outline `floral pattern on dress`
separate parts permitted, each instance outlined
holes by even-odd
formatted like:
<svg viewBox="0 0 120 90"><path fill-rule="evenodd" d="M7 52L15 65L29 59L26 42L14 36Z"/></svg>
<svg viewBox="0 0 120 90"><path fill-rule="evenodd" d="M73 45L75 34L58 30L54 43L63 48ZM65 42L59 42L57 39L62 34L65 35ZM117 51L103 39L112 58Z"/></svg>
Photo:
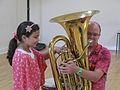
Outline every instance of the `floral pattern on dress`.
<svg viewBox="0 0 120 90"><path fill-rule="evenodd" d="M47 66L46 65L45 61L43 59L42 54L39 54L41 53L33 49L30 50L32 50L35 57L34 60L30 55L23 53L17 49L16 49L13 59L12 65L13 77L13 90L39 90L40 86L42 86L45 82L45 77L44 72Z"/></svg>

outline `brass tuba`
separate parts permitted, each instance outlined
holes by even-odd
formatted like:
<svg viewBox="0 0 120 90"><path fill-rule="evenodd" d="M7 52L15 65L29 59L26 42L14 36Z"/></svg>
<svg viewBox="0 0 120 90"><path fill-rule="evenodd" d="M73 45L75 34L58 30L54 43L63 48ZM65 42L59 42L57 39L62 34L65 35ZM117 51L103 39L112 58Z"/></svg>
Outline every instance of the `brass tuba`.
<svg viewBox="0 0 120 90"><path fill-rule="evenodd" d="M87 29L90 18L95 14L96 14L100 11L96 10L88 10L90 11L85 11L68 14L56 17L51 19L50 21L52 22L56 22L63 26L63 27L67 33L68 37L68 38L62 35L59 35L53 38L53 39L49 44L49 49L50 61L52 70L55 83L57 90L91 90L91 82L88 80L82 78L78 75L76 73L72 74L61 74L58 68L59 62L61 60L65 62L67 62L69 60L74 60L77 65L81 67L89 70L88 59L88 47L90 42L88 42L87 37ZM60 42L58 41L63 41L65 45L63 45L67 48L60 51L62 52L58 55L55 54L54 50L56 43Z"/></svg>

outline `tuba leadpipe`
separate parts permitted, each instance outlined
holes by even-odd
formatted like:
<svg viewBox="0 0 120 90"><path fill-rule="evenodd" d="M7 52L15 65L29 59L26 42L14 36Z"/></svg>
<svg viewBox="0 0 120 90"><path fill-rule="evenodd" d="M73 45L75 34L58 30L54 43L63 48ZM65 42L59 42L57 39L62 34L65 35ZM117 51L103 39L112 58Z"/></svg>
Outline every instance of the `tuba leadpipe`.
<svg viewBox="0 0 120 90"><path fill-rule="evenodd" d="M88 10L90 11L85 11L73 13L60 16L53 18L49 21L59 23L61 25L62 25L66 32L68 36L68 38L62 35L59 35L53 38L53 39L49 44L49 49L50 61L52 70L55 83L57 90L91 90L91 81L81 78L80 76L74 73L75 74L61 74L58 68L59 64L59 61L62 61L67 62L69 60L74 60L76 64L77 65L85 69L88 69L89 71L88 56L88 49L89 43L87 39L87 29L89 21L93 15L98 13L100 11L96 10ZM67 51L63 51L63 54L57 56L60 56L60 58L56 57L56 55L54 51L55 46L57 42L62 41L64 42L66 47L67 47Z"/></svg>

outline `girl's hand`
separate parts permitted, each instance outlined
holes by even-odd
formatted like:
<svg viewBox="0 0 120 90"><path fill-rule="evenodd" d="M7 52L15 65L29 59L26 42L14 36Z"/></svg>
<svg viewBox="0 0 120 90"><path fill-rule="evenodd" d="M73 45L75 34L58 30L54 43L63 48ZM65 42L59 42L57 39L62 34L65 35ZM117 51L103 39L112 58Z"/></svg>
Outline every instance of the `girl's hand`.
<svg viewBox="0 0 120 90"><path fill-rule="evenodd" d="M59 53L57 54L61 53L61 48L59 47L55 47L55 51L54 49L55 53Z"/></svg>
<svg viewBox="0 0 120 90"><path fill-rule="evenodd" d="M54 49L55 53L61 54L60 53L67 51L67 47L63 46L61 47L55 47L55 51Z"/></svg>

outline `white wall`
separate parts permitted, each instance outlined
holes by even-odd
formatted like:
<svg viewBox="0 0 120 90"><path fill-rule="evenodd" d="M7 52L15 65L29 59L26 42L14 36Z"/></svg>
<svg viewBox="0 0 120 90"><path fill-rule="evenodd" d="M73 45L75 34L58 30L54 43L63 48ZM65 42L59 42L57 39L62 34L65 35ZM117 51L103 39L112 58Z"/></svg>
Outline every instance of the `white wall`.
<svg viewBox="0 0 120 90"><path fill-rule="evenodd" d="M16 0L0 0L0 52L2 52L6 51L9 39L12 37L12 31L15 30L16 24L17 19L16 19L17 17L16 8L14 7L18 6L16 4Z"/></svg>
<svg viewBox="0 0 120 90"><path fill-rule="evenodd" d="M0 25L1 30L0 31L0 53L3 53L7 51L8 49L8 44L10 40L12 37L12 32L15 32L18 25L21 21L26 20L26 2L23 1L25 0L0 0L0 13L1 11L0 20L1 20Z"/></svg>
<svg viewBox="0 0 120 90"><path fill-rule="evenodd" d="M45 42L47 45L53 37L59 34L62 34L66 35L66 33L64 29L59 24L51 23L49 21L51 18L69 13L77 12L87 10L91 10L96 9L102 11L91 18L94 20L100 23L102 27L102 35L99 42L105 46L112 50L113 49L115 50L116 33L120 31L120 22L119 18L120 14L119 12L120 6L119 7L120 1L118 0L105 0L107 1L101 0L30 0L30 20L34 22L39 24L41 28L41 35L40 33L41 42ZM0 29L1 27L0 34L0 53L1 53L7 50L9 40L12 38L12 32L16 31L16 29L19 23L23 21L27 20L26 7L27 9L27 0L0 0L0 13L1 11L0 18L1 22L0 23Z"/></svg>
<svg viewBox="0 0 120 90"><path fill-rule="evenodd" d="M12 32L16 31L17 26L23 21L27 20L27 0L0 0L0 54L6 52L8 48L8 44L10 40L12 37ZM40 24L41 20L40 22L40 7L41 5L40 0L30 0L30 5L31 3L30 8L31 8L30 11L31 14L30 19L31 20L39 24Z"/></svg>
<svg viewBox="0 0 120 90"><path fill-rule="evenodd" d="M46 42L47 44L52 38L52 37L58 34L65 34L65 30L59 25L54 23L50 23L49 20L54 17L59 16L64 14L69 13L77 12L87 10L92 10L96 9L101 11L101 12L92 17L92 20L99 22L102 28L102 35L99 42L105 46L112 50L113 48L115 51L115 47L116 33L120 31L120 19L119 21L120 15L120 11L119 13L120 5L120 1L118 0L42 0L42 13L41 11L42 17L42 27L43 35L42 40Z"/></svg>

